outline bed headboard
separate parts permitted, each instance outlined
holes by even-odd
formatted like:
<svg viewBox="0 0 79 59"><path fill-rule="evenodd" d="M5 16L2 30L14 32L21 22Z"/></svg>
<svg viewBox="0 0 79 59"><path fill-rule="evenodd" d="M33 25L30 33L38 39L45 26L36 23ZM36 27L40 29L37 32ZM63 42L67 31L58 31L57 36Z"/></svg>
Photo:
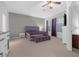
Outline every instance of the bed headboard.
<svg viewBox="0 0 79 59"><path fill-rule="evenodd" d="M29 31L39 31L39 27L37 26L25 26L24 30L26 31L24 32Z"/></svg>

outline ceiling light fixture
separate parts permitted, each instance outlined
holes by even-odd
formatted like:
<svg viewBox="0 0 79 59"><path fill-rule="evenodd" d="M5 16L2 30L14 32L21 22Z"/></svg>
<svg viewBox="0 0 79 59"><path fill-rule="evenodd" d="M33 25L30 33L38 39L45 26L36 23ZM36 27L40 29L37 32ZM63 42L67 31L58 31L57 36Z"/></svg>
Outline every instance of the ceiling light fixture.
<svg viewBox="0 0 79 59"><path fill-rule="evenodd" d="M47 1L47 3L41 6L43 7L47 6L48 4L51 10L53 8L53 4L61 4L61 2L49 1Z"/></svg>

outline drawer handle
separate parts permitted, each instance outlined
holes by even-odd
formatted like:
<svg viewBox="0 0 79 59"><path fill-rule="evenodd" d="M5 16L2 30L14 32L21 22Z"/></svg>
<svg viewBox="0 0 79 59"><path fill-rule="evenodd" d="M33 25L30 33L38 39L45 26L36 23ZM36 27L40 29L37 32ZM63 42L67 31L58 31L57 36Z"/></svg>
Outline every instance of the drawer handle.
<svg viewBox="0 0 79 59"><path fill-rule="evenodd" d="M0 41L3 41L4 39L3 37Z"/></svg>
<svg viewBox="0 0 79 59"><path fill-rule="evenodd" d="M3 57L3 53L0 53L1 57Z"/></svg>

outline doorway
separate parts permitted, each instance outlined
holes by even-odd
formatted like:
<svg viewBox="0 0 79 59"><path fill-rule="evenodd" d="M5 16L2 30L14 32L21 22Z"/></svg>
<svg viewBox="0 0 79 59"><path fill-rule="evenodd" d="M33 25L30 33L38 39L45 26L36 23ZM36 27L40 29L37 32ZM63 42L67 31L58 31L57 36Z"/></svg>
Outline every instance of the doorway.
<svg viewBox="0 0 79 59"><path fill-rule="evenodd" d="M52 20L52 24L51 35L56 37L57 36L56 33L56 18L53 18Z"/></svg>

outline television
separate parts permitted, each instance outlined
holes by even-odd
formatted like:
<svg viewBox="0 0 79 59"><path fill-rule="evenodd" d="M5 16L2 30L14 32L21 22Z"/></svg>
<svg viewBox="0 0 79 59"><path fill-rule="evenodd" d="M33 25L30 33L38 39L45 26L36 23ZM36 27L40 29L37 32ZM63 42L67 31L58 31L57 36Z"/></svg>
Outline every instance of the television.
<svg viewBox="0 0 79 59"><path fill-rule="evenodd" d="M68 25L67 24L67 16L68 15L64 14L64 26Z"/></svg>

